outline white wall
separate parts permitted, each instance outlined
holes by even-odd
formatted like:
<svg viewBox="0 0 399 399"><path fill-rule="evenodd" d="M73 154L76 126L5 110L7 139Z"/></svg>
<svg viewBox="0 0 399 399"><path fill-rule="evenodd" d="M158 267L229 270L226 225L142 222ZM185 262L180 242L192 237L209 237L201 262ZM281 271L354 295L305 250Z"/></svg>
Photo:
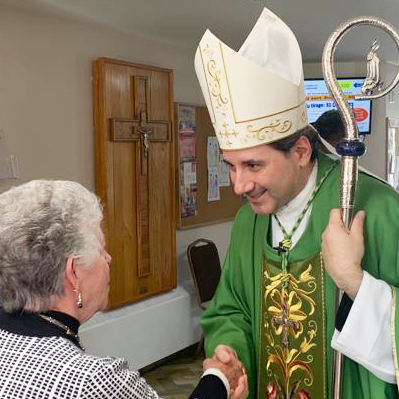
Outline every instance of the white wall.
<svg viewBox="0 0 399 399"><path fill-rule="evenodd" d="M399 118L399 85L387 96L386 103L386 117ZM386 63L386 82L388 83L392 82L394 78L398 71L398 65L390 63Z"/></svg>
<svg viewBox="0 0 399 399"><path fill-rule="evenodd" d="M54 178L73 178L83 183L90 188L94 188L91 65L93 59L103 56L174 69L175 99L180 101L201 102L201 95L196 84L191 53L157 42L121 34L103 28L66 21L51 17L25 14L2 6L0 14L0 74L0 127L4 132L8 146L19 158L21 170L21 181L44 176ZM2 183L0 189L6 188L7 184Z"/></svg>
<svg viewBox="0 0 399 399"><path fill-rule="evenodd" d="M8 153L17 155L20 166L20 178L16 181L0 181L0 191L4 191L12 185L38 178L55 178L75 180L94 190L94 154L92 110L91 62L98 57L106 57L174 69L174 99L181 102L202 103L202 97L196 79L193 66L194 48L190 51L143 38L125 35L102 27L60 19L50 16L31 14L0 5L0 130L3 134L0 144ZM82 339L88 350L103 355L125 356L133 368L142 367L194 343L199 339L198 313L185 253L187 245L196 238L205 237L213 239L217 244L223 257L228 244L231 222L218 225L181 231L177 235L178 278L179 286L176 290L125 308L97 315L82 328Z"/></svg>

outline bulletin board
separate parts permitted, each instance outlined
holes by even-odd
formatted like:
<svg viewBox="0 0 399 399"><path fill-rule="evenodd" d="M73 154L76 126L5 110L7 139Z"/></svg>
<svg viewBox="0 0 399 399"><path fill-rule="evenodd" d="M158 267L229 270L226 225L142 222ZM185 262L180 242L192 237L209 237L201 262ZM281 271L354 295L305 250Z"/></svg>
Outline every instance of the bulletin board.
<svg viewBox="0 0 399 399"><path fill-rule="evenodd" d="M235 194L232 184L219 187L219 200L208 200L209 171L208 164L208 137L215 137L214 130L206 107L180 103L175 103L175 124L177 164L177 179L179 198L178 227L182 229L224 222L234 219L236 213L243 204L243 199Z"/></svg>

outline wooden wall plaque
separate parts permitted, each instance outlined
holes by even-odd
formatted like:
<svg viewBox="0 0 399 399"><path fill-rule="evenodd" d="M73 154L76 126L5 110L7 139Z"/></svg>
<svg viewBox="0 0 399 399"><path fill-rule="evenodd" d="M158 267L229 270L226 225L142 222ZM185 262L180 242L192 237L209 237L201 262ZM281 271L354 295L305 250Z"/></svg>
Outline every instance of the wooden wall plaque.
<svg viewBox="0 0 399 399"><path fill-rule="evenodd" d="M109 307L118 307L176 287L176 244L175 147L173 133L172 70L101 58L93 62L93 91L95 138L96 190L102 201L104 208L104 228L109 251L112 257Z"/></svg>

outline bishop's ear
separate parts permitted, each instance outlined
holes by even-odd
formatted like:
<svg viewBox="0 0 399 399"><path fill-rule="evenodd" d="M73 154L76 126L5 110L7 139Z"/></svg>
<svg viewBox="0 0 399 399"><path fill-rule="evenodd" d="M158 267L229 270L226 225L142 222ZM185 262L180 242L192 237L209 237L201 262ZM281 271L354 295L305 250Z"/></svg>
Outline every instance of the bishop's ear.
<svg viewBox="0 0 399 399"><path fill-rule="evenodd" d="M298 162L298 164L302 167L306 167L311 161L312 151L312 147L308 137L305 136L301 136L297 141L292 149L292 151L293 155L297 158Z"/></svg>

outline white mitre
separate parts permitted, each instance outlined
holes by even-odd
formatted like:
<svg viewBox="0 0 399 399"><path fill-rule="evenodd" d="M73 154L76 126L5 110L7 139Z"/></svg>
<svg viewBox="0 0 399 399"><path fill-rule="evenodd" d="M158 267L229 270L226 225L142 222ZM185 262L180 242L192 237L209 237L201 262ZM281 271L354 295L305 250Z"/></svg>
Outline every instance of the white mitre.
<svg viewBox="0 0 399 399"><path fill-rule="evenodd" d="M265 8L251 32L239 51L235 52L207 30L199 43L195 57L195 68L206 103L221 149L226 150L234 150L248 148L277 141L293 134L307 125L306 103L303 82L302 58L298 43L292 31L282 20L269 10Z"/></svg>

